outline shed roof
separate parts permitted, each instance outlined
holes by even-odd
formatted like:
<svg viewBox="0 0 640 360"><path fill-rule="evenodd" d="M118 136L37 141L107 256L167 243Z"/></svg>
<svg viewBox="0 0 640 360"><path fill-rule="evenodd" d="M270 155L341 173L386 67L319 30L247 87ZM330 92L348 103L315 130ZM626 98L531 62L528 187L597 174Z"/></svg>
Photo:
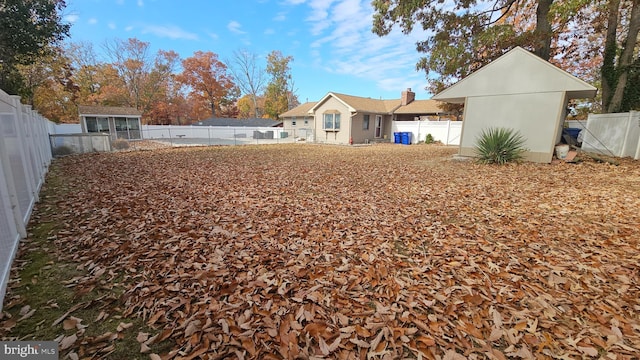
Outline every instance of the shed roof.
<svg viewBox="0 0 640 360"><path fill-rule="evenodd" d="M455 103L463 103L466 97L483 96L491 96L556 92L561 91L566 93L568 98L590 98L596 95L597 89L593 86L544 60L520 47L517 47L436 95L432 99Z"/></svg>
<svg viewBox="0 0 640 360"><path fill-rule="evenodd" d="M307 102L305 103L300 105L281 114L280 115L281 119L283 117L300 117L309 116L312 114L309 112L313 106L315 106L316 102Z"/></svg>
<svg viewBox="0 0 640 360"><path fill-rule="evenodd" d="M142 115L142 112L132 107L122 107L102 106L98 106L78 105L78 111L80 116L85 115L96 115L119 116L127 116L138 117Z"/></svg>
<svg viewBox="0 0 640 360"><path fill-rule="evenodd" d="M209 118L197 122L192 125L205 126L215 126L248 127L276 127L282 123L273 119L261 118L235 119L237 118Z"/></svg>

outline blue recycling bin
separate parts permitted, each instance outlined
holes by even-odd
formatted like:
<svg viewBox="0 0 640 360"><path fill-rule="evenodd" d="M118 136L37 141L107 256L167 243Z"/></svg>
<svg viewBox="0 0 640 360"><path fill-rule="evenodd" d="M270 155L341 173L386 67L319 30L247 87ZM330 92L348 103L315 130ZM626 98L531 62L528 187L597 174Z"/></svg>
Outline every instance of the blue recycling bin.
<svg viewBox="0 0 640 360"><path fill-rule="evenodd" d="M580 128L566 128L564 129L563 129L566 134L570 136L573 140L577 142L578 136L581 130Z"/></svg>
<svg viewBox="0 0 640 360"><path fill-rule="evenodd" d="M394 132L394 143L396 144L400 144L401 142L401 133L399 132Z"/></svg>
<svg viewBox="0 0 640 360"><path fill-rule="evenodd" d="M401 143L405 145L407 145L411 144L411 137L412 133L410 132L402 132L401 135Z"/></svg>

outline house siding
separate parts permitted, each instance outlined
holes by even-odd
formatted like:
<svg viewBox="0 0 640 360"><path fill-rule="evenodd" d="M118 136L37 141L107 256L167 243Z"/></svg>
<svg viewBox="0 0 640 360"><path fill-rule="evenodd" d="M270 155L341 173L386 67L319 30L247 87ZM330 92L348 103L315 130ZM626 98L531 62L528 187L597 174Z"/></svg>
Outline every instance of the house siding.
<svg viewBox="0 0 640 360"><path fill-rule="evenodd" d="M359 113L352 118L352 133L353 143L365 143L366 140L370 140L374 138L374 132L375 126L374 122L375 116L374 114L369 114L365 113L361 114ZM369 130L363 130L364 118L365 115L369 115L370 118L369 123Z"/></svg>
<svg viewBox="0 0 640 360"><path fill-rule="evenodd" d="M314 121L315 129L315 140L320 143L339 144L349 144L351 128L351 114L347 106L333 97L330 97L322 104L316 108ZM339 131L326 131L323 129L324 119L324 112L337 111L340 113L340 122L341 122Z"/></svg>

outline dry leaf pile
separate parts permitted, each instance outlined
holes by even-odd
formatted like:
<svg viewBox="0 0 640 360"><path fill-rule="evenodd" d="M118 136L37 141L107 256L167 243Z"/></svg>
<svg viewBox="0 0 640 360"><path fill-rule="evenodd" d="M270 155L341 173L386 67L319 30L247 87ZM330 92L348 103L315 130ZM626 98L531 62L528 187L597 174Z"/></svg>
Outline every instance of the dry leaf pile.
<svg viewBox="0 0 640 360"><path fill-rule="evenodd" d="M155 342L170 338L178 345L167 354L151 354L151 359L319 359L378 359L425 358L429 359L638 358L640 351L640 164L628 160L618 167L590 162L579 164L488 166L450 161L455 149L433 146L376 146L360 148L303 145L279 145L102 154L63 158L56 163L72 192L58 204L58 219L66 225L54 240L59 251L88 269L91 275L75 285L90 288L99 279L122 282L127 290L122 299L127 316L142 316L158 333L137 335L143 353ZM82 339L66 339L69 348ZM76 326L70 318L64 326Z"/></svg>

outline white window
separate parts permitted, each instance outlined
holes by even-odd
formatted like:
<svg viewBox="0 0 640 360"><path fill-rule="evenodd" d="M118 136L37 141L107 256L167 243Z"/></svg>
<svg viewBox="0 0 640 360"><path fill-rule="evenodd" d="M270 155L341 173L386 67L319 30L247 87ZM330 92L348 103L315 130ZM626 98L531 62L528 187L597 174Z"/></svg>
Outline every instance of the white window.
<svg viewBox="0 0 640 360"><path fill-rule="evenodd" d="M104 117L86 117L85 119L87 128L87 132L94 132L109 133L109 123L108 118Z"/></svg>
<svg viewBox="0 0 640 360"><path fill-rule="evenodd" d="M330 113L324 113L324 117L323 128L326 131L338 131L340 128L340 113L338 112L332 112Z"/></svg>

